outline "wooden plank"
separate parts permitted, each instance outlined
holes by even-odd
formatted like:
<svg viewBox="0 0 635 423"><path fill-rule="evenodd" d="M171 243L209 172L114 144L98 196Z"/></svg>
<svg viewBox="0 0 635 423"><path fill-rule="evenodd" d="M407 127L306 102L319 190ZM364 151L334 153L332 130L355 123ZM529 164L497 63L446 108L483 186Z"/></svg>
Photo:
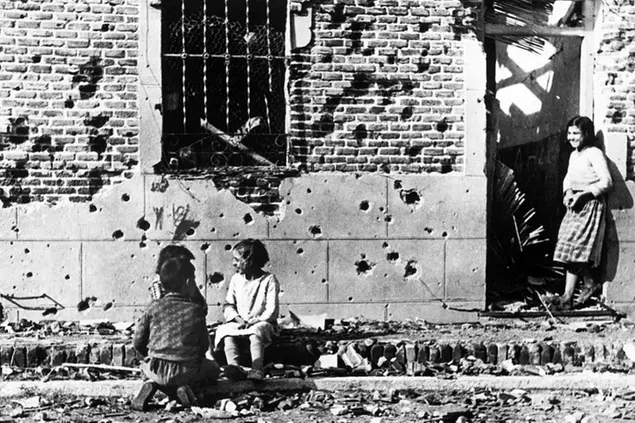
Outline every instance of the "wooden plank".
<svg viewBox="0 0 635 423"><path fill-rule="evenodd" d="M485 35L489 36L494 35L525 36L572 36L583 37L588 34L586 28L576 27L556 27L532 25L520 26L513 26L507 25L486 23L484 29Z"/></svg>

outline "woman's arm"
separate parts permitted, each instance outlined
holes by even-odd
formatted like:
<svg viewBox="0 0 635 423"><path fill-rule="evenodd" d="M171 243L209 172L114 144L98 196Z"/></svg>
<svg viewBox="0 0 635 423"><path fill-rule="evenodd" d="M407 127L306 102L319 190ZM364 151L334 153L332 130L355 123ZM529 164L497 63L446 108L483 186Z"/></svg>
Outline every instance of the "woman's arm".
<svg viewBox="0 0 635 423"><path fill-rule="evenodd" d="M608 165L607 159L603 152L597 148L589 150L589 160L599 180L596 183L592 184L588 187L588 191L596 198L608 192L613 187L613 182Z"/></svg>
<svg viewBox="0 0 635 423"><path fill-rule="evenodd" d="M249 323L254 323L261 321L275 322L278 317L279 311L279 283L276 277L272 273L267 279L264 309L261 314L253 319L254 321Z"/></svg>
<svg viewBox="0 0 635 423"><path fill-rule="evenodd" d="M232 278L229 285L224 305L223 306L223 311L226 322L236 321L241 324L237 319L242 319L238 312L237 308L236 293L235 280Z"/></svg>

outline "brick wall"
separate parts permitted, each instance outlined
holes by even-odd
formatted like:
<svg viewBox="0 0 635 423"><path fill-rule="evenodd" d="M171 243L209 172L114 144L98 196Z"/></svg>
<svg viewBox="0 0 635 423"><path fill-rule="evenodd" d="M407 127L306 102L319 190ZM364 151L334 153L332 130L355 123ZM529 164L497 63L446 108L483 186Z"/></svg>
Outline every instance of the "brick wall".
<svg viewBox="0 0 635 423"><path fill-rule="evenodd" d="M468 33L463 25L465 16L472 12L457 1L363 0L325 0L314 3L313 44L293 54L290 70L291 130L294 160L303 164L311 171L352 171L459 172L463 170L464 138L464 68L462 38Z"/></svg>
<svg viewBox="0 0 635 423"><path fill-rule="evenodd" d="M596 60L595 82L599 88L595 93L600 95L596 100L596 106L604 122L597 122L608 132L617 132L626 134L628 141L628 179L635 178L634 162L635 142L635 47L633 43L635 37L635 7L632 1L624 0L607 0L603 5L601 26L597 32L599 39L599 47Z"/></svg>
<svg viewBox="0 0 635 423"><path fill-rule="evenodd" d="M0 133L0 198L4 206L35 201L57 202L63 199L86 201L102 187L130 176L138 162L138 106L137 102L138 8L136 0L91 0L72 2L38 0L0 1Z"/></svg>

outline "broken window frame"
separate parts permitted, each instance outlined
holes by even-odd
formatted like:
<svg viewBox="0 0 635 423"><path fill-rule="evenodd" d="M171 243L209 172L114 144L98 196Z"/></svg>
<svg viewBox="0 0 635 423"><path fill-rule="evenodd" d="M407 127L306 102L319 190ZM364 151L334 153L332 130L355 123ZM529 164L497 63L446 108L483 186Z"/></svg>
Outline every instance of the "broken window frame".
<svg viewBox="0 0 635 423"><path fill-rule="evenodd" d="M226 0L222 2L204 1L196 6L184 0L171 3L178 5L179 16L170 20L177 8L169 9L165 1L161 3L162 11L161 51L162 73L162 160L159 167L161 172L182 172L186 170L207 171L252 168L286 168L290 162L288 110L288 71L290 56L288 44L289 9L287 0ZM200 74L202 80L197 94L187 80ZM200 12L197 30L185 26L197 24L192 17ZM194 32L201 36L197 46L192 40ZM243 7L242 23L234 19L241 11ZM251 49L250 42L255 39L258 44L257 49ZM177 33L180 45L168 47L177 38ZM224 36L213 39L212 30ZM210 40L219 42L212 47Z"/></svg>
<svg viewBox="0 0 635 423"><path fill-rule="evenodd" d="M496 54L491 45L497 36L513 36L517 37L542 36L578 37L582 38L580 54L580 115L593 117L593 106L594 40L594 30L595 20L601 0L533 0L532 4L551 3L562 1L569 1L582 4L582 25L578 27L558 27L528 23L524 25L507 25L484 22L484 35L487 43L491 43L487 53L488 73L488 88L489 92L495 92L494 72L490 72L496 64ZM493 3L493 0L489 0L486 5Z"/></svg>

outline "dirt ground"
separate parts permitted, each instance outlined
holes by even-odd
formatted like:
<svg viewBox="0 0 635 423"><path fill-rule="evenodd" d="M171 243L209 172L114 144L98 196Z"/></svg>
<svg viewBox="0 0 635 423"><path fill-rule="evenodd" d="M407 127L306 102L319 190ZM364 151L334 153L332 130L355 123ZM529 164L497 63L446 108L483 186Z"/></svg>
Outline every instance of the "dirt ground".
<svg viewBox="0 0 635 423"><path fill-rule="evenodd" d="M443 392L408 391L386 392L332 392L315 391L285 395L249 393L251 406L249 411L243 411L243 415L218 410L219 402L215 408L185 409L178 406L170 410L170 403L166 400L153 403L152 410L145 413L130 411L129 399L116 398L32 397L0 400L0 422L40 422L44 421L112 423L121 422L175 422L232 421L237 423L312 422L330 422L334 423L357 422L383 423L396 422L566 422L574 423L615 422L635 420L635 391L603 392L595 390L577 391L525 391L517 389L510 391L495 391L487 390L463 392L459 391ZM232 398L237 402L244 400L244 394L242 398Z"/></svg>

